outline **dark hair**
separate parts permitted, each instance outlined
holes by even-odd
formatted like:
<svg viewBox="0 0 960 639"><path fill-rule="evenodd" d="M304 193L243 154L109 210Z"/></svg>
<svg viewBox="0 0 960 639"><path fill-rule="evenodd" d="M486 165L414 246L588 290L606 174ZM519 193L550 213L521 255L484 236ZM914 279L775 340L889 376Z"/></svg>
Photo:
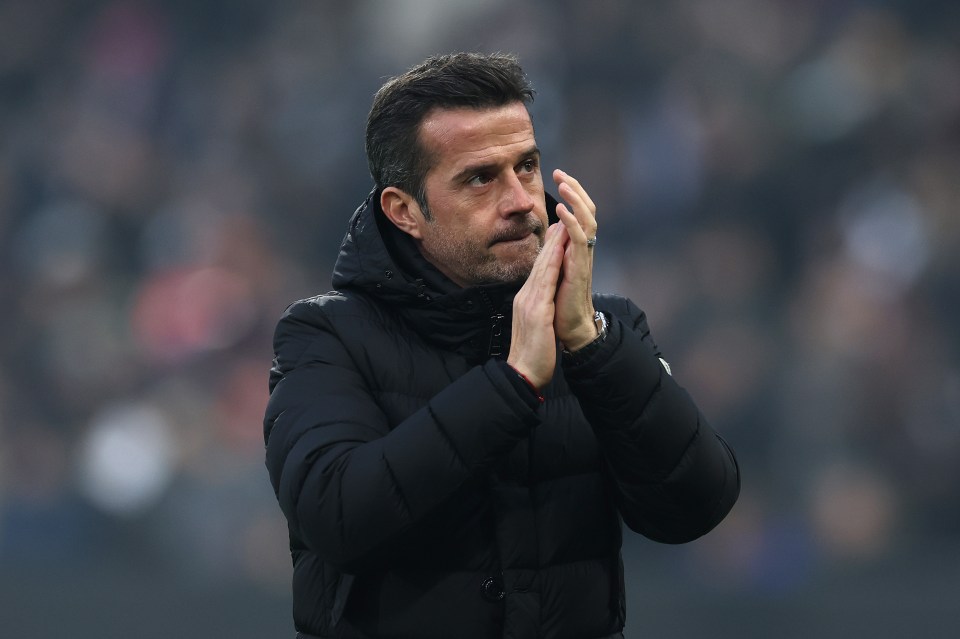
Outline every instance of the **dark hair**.
<svg viewBox="0 0 960 639"><path fill-rule="evenodd" d="M534 93L515 56L506 54L455 53L431 57L406 72L387 81L377 92L367 119L366 136L366 153L371 174L378 189L395 186L414 196L427 214L424 180L434 160L419 142L420 125L432 109L465 107L478 109L503 106L515 102L530 103Z"/></svg>

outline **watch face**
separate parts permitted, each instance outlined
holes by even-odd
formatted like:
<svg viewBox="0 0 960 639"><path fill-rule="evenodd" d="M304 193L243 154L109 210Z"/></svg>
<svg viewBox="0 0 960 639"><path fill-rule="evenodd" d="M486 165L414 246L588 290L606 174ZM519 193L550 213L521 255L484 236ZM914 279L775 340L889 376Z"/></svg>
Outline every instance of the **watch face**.
<svg viewBox="0 0 960 639"><path fill-rule="evenodd" d="M606 338L608 328L608 324L605 315L601 312L597 311L595 314L595 323L598 331L599 337L601 340Z"/></svg>
<svg viewBox="0 0 960 639"><path fill-rule="evenodd" d="M659 360L663 366L664 370L670 375L672 376L672 370L670 365L667 361L662 358L659 358Z"/></svg>

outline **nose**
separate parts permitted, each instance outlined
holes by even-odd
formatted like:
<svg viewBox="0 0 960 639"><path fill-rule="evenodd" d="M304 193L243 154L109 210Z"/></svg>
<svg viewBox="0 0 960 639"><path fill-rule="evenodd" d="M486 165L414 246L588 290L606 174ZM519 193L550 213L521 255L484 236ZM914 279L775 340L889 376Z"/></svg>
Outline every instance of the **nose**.
<svg viewBox="0 0 960 639"><path fill-rule="evenodd" d="M503 195L500 202L500 212L503 217L508 217L520 213L524 214L533 210L535 204L531 195L524 184L515 173L511 172L507 176Z"/></svg>

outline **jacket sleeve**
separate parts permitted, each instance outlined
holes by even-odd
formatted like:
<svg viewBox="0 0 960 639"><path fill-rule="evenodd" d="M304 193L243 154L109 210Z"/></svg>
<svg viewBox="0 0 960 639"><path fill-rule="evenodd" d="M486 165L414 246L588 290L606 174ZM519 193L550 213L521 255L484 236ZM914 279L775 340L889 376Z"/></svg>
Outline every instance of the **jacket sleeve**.
<svg viewBox="0 0 960 639"><path fill-rule="evenodd" d="M510 451L540 418L495 361L473 368L428 400L425 405L399 424L391 425L379 407L365 379L323 309L323 297L293 304L278 324L274 339L275 358L270 377L271 393L264 422L266 463L275 493L293 534L323 559L350 573L360 571L389 549L389 543L452 496L466 481Z"/></svg>
<svg viewBox="0 0 960 639"><path fill-rule="evenodd" d="M682 543L693 540L714 528L728 514L739 494L740 482L738 465L732 451L707 422L687 392L677 383L660 362L660 354L650 335L644 313L627 299L604 297L597 300L597 308L606 311L611 321L607 339L599 349L584 362L564 366L565 375L598 439L617 494L622 518L632 530L654 540L667 543Z"/></svg>

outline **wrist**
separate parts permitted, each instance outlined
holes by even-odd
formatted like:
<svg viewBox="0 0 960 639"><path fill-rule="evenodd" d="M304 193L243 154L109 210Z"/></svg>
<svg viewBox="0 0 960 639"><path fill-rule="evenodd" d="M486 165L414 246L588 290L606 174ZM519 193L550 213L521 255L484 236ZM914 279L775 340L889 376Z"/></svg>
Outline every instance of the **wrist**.
<svg viewBox="0 0 960 639"><path fill-rule="evenodd" d="M608 334L608 323L605 315L600 312L596 312L595 317L597 325L598 335L590 342L575 351L564 349L562 355L565 365L578 365L591 359L596 352L600 350L606 339Z"/></svg>
<svg viewBox="0 0 960 639"><path fill-rule="evenodd" d="M602 341L606 336L608 326L606 318L602 312L595 311L591 321L575 334L561 341L562 343L564 352L568 354L573 354L598 341Z"/></svg>
<svg viewBox="0 0 960 639"><path fill-rule="evenodd" d="M545 399L541 392L540 387L533 382L529 377L514 366L508 362L509 367L518 377L529 390L536 396L540 403L544 403Z"/></svg>

